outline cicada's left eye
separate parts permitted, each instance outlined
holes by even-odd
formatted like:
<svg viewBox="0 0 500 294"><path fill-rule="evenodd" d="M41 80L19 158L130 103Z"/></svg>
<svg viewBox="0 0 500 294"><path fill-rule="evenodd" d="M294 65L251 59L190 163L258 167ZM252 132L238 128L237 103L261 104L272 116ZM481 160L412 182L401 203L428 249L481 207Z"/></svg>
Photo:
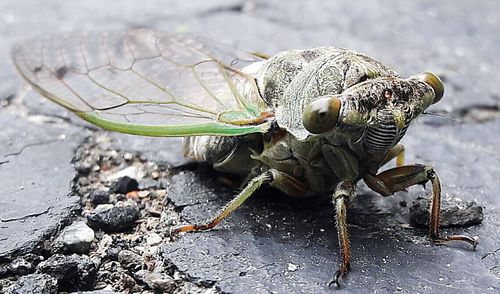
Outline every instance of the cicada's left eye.
<svg viewBox="0 0 500 294"><path fill-rule="evenodd" d="M423 73L422 73L417 76L419 80L429 85L433 88L435 95L432 104L439 102L442 98L444 94L444 86L440 78L434 74L430 72L425 72Z"/></svg>
<svg viewBox="0 0 500 294"><path fill-rule="evenodd" d="M310 103L305 109L303 113L303 125L310 133L317 134L323 133L332 129L338 122L341 105L341 101L336 97L324 97L316 100Z"/></svg>

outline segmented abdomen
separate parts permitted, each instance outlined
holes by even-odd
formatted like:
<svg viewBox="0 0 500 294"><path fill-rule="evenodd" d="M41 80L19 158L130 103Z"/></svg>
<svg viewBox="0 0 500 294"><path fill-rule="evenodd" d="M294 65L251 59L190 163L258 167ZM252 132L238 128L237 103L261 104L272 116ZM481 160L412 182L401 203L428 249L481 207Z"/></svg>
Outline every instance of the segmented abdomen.
<svg viewBox="0 0 500 294"><path fill-rule="evenodd" d="M215 136L195 136L191 137L186 137L184 140L184 145L183 149L184 153L184 156L198 161L205 161L212 164L220 161L226 157L235 149L238 144L239 137Z"/></svg>

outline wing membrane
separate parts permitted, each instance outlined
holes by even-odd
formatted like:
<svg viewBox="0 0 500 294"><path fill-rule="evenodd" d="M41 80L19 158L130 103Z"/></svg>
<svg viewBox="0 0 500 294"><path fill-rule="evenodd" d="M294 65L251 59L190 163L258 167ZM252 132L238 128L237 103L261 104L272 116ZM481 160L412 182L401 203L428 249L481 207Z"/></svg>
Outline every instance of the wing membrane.
<svg viewBox="0 0 500 294"><path fill-rule="evenodd" d="M12 53L13 61L21 75L41 94L72 111L82 118L106 129L134 134L155 136L234 135L267 131L268 124L257 119L261 113L266 111L267 106L260 97L254 79L241 71L243 67L263 59L255 54L240 53L226 47L188 36L170 35L146 29L121 32L109 32L94 34L57 35L31 40L14 47ZM248 119L249 123L219 121L220 113L237 112Z"/></svg>

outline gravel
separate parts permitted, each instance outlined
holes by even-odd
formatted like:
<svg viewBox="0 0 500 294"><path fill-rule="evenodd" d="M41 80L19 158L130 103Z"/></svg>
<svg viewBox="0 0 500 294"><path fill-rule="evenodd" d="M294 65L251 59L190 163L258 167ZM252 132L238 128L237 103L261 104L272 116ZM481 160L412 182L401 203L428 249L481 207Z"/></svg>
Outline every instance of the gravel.
<svg viewBox="0 0 500 294"><path fill-rule="evenodd" d="M119 203L118 205L104 204L98 205L95 210L87 215L87 221L91 227L97 230L102 230L108 232L118 232L128 230L134 226L135 222L139 217L139 211L138 207L134 204L127 204Z"/></svg>
<svg viewBox="0 0 500 294"><path fill-rule="evenodd" d="M62 251L68 253L80 253L78 254L88 253L91 245L95 238L94 231L83 221L75 221L74 223L64 228L62 231L54 241L53 248L57 251Z"/></svg>

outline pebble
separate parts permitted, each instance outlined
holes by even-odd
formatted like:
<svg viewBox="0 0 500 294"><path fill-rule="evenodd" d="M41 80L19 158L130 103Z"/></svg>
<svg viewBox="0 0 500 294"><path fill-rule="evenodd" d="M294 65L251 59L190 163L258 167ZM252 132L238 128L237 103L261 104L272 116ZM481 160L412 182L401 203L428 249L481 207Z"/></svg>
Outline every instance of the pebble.
<svg viewBox="0 0 500 294"><path fill-rule="evenodd" d="M166 190L164 189L160 190L158 190L156 191L157 197L164 197L166 194Z"/></svg>
<svg viewBox="0 0 500 294"><path fill-rule="evenodd" d="M86 162L78 162L74 164L75 171L76 170L80 175L84 176L89 175L92 170L92 166L90 163Z"/></svg>
<svg viewBox="0 0 500 294"><path fill-rule="evenodd" d="M162 242L162 238L159 234L155 233L150 233L146 238L146 243L151 246L157 245L161 243Z"/></svg>
<svg viewBox="0 0 500 294"><path fill-rule="evenodd" d="M95 237L94 231L83 221L75 221L74 223L64 228L57 238L54 241L53 246L56 251L60 250L65 252L72 253L88 253L91 245Z"/></svg>
<svg viewBox="0 0 500 294"><path fill-rule="evenodd" d="M129 250L121 250L118 255L118 260L123 267L127 268L136 269L140 269L142 266L143 260L142 256L139 255Z"/></svg>
<svg viewBox="0 0 500 294"><path fill-rule="evenodd" d="M293 272L297 270L298 268L298 266L294 264L290 263L288 263L287 269L289 270L287 271Z"/></svg>
<svg viewBox="0 0 500 294"><path fill-rule="evenodd" d="M145 283L152 289L159 292L168 293L172 293L176 288L176 284L174 278L168 275L163 273L159 273L151 272L147 270L140 270L135 273L135 278Z"/></svg>
<svg viewBox="0 0 500 294"><path fill-rule="evenodd" d="M481 206L474 201L465 201L456 197L442 197L441 202L441 211L440 224L442 227L457 226L470 226L480 224L483 219L483 210ZM409 210L412 224L425 227L429 225L429 212L430 198L420 196L415 200L413 201Z"/></svg>
<svg viewBox="0 0 500 294"><path fill-rule="evenodd" d="M149 191L145 190L141 191L138 192L138 197L140 198L144 198L148 196L150 193Z"/></svg>
<svg viewBox="0 0 500 294"><path fill-rule="evenodd" d="M24 276L20 277L17 281L8 288L6 293L18 294L31 293L52 294L58 293L58 281L54 278L47 274L31 274Z"/></svg>
<svg viewBox="0 0 500 294"><path fill-rule="evenodd" d="M136 204L128 204L120 205L102 204L97 206L95 210L87 215L88 224L95 229L100 229L107 232L118 232L127 230L133 227L136 221L139 217L139 210Z"/></svg>
<svg viewBox="0 0 500 294"><path fill-rule="evenodd" d="M129 290L131 293L138 292L140 291L133 291L137 284L135 280L130 276L129 275L124 273L124 274L121 275L121 279L122 287L125 289L129 289Z"/></svg>
<svg viewBox="0 0 500 294"><path fill-rule="evenodd" d="M110 259L111 260L117 261L118 259L118 255L121 251L129 248L129 245L127 241L120 238L114 237L110 245L106 250L106 257Z"/></svg>
<svg viewBox="0 0 500 294"><path fill-rule="evenodd" d="M151 174L152 178L154 179L158 179L160 175L158 171L153 171Z"/></svg>
<svg viewBox="0 0 500 294"><path fill-rule="evenodd" d="M150 178L144 178L138 181L140 190L145 190L153 188L157 188L159 184L157 180Z"/></svg>
<svg viewBox="0 0 500 294"><path fill-rule="evenodd" d="M50 275L51 276L56 279L59 286L57 290L69 292L83 290L92 290L95 284L97 277L97 270L94 264L88 256L84 255L80 256L75 254L68 256L60 254L55 254L39 264L37 268L38 272Z"/></svg>
<svg viewBox="0 0 500 294"><path fill-rule="evenodd" d="M109 202L110 197L109 192L101 190L94 190L96 191L91 191L89 197L91 202L95 205L110 203Z"/></svg>
<svg viewBox="0 0 500 294"><path fill-rule="evenodd" d="M128 177L129 176L125 176L120 178L119 178L117 182L113 185L111 189L114 193L118 193L125 194L132 191L137 190L138 190L139 185L136 179Z"/></svg>
<svg viewBox="0 0 500 294"><path fill-rule="evenodd" d="M25 259L21 257L18 257L11 262L8 267L8 271L12 274L17 275L25 275L33 271L33 266L30 262Z"/></svg>

